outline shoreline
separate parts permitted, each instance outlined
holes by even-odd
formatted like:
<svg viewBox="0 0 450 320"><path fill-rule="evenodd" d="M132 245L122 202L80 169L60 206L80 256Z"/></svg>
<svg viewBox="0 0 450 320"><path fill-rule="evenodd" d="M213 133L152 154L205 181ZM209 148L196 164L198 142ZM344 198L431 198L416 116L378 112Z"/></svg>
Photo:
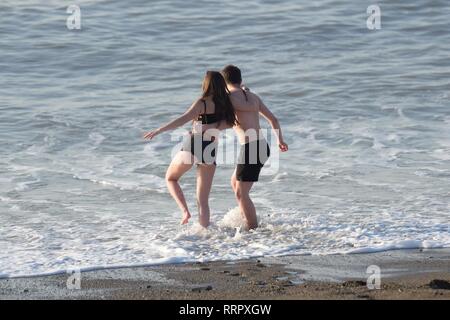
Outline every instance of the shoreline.
<svg viewBox="0 0 450 320"><path fill-rule="evenodd" d="M70 275L62 273L50 275L0 279L0 299L186 299L190 300L219 299L450 299L450 248L424 249L396 250L374 253L362 253L347 255L337 255L317 256L307 255L259 258L235 261L223 261L199 263L181 263L145 266L117 267L81 272L79 280L80 289L66 287ZM380 271L380 290L368 290L366 282L371 273L367 272L369 266L376 266Z"/></svg>
<svg viewBox="0 0 450 320"><path fill-rule="evenodd" d="M395 246L391 246L388 248L373 248L361 250L338 252L333 252L320 254L302 253L289 253L285 255L263 256L257 256L227 260L220 260L222 259L205 261L185 260L180 260L176 258L161 258L153 262L130 264L95 265L83 267L73 267L38 273L11 275L7 273L0 273L0 281L6 279L13 279L36 278L52 276L65 275L74 270L78 270L83 273L92 272L96 272L108 270L141 268L160 267L171 265L201 264L216 263L235 263L244 261L264 259L268 260L272 259L284 261L290 257L321 257L320 260L326 259L326 257L337 256L350 256L357 255L370 256L374 254L380 254L392 252L435 251L446 251L450 252L450 246L411 247Z"/></svg>

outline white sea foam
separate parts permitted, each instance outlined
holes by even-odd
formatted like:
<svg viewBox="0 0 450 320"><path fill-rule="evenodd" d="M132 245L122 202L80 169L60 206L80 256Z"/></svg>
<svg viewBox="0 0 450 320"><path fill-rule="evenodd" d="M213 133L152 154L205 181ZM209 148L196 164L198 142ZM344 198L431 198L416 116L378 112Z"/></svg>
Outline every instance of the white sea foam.
<svg viewBox="0 0 450 320"><path fill-rule="evenodd" d="M232 228L236 229L245 228L245 222L241 213L240 209L237 207L236 208L229 210L222 219L222 220L219 221L218 225L224 228Z"/></svg>
<svg viewBox="0 0 450 320"><path fill-rule="evenodd" d="M372 253L392 250L407 249L415 249L419 248L428 249L448 247L450 244L440 243L442 242L430 241L426 240L422 241L414 240L404 240L397 242L393 242L372 246L371 246L350 250L345 253Z"/></svg>
<svg viewBox="0 0 450 320"><path fill-rule="evenodd" d="M450 50L448 34L450 23L442 1L431 7L424 1L411 1L420 14L404 16L401 2L391 2L389 11L399 19L390 21L390 29L398 31L382 37L354 31L362 25L342 14L354 11L356 0L334 7L323 1L258 1L250 17L244 1L208 2L176 0L158 2L156 7L139 0L129 7L115 0L108 6L109 24L104 24L104 9L101 1L82 0L82 7L89 12L89 25L103 28L87 28L81 33L61 32L61 14L54 10L61 1L3 0L0 27L10 37L0 37L0 58L2 62L0 144L0 274L13 276L57 272L75 267L84 269L190 261L229 260L265 255L352 253L409 248L449 246L450 188L450 118L445 87L450 60L443 59L438 50L425 55L422 50L409 50L436 42L443 53ZM234 168L218 163L211 194L211 226L206 230L197 224L195 167L180 180L193 217L189 226L179 226L180 212L169 194L164 179L172 150L179 142L171 133L161 134L150 142L143 142L142 133L159 127L184 112L200 93L201 80L207 67L220 68L222 63L236 63L242 66L246 83L259 94L279 119L290 150L280 154L278 171L273 173L266 169L251 191L262 226L255 231L245 231L239 210L234 208L236 201L228 181ZM410 20L427 24L426 37L411 33ZM230 150L234 147L234 131L228 130L220 142ZM196 15L208 12L208 19L186 20L193 11ZM336 29L330 25L330 18L334 21L349 21ZM123 23L123 15L134 15L131 23ZM207 33L220 34L221 38L205 37ZM234 17L231 25L224 17ZM235 46L244 40L246 46ZM40 25L31 31L30 25Z"/></svg>
<svg viewBox="0 0 450 320"><path fill-rule="evenodd" d="M260 218L260 228L249 232L242 229L242 219L238 208L234 208L225 213L220 220L206 229L195 223L184 227L177 226L177 221L158 230L154 229L149 233L146 227L131 221L121 220L114 216L104 216L97 226L91 225L88 231L84 225L71 224L69 228L66 223L54 221L51 229L45 228L11 226L0 241L26 245L28 250L16 250L13 258L5 252L0 253L1 268L3 276L31 275L63 272L67 269L79 268L83 270L122 266L148 265L162 263L225 260L233 260L263 256L277 256L293 254L332 254L367 253L397 249L450 247L449 224L437 224L432 221L411 221L407 223L397 216L387 213L376 218L367 217L360 220L359 224L348 223L346 216L332 213L320 216L306 215L295 215L295 211L278 213L270 218ZM416 239L396 239L401 234L415 235ZM58 238L57 234L64 235L65 240ZM15 264L9 264L14 259Z"/></svg>
<svg viewBox="0 0 450 320"><path fill-rule="evenodd" d="M94 143L95 146L97 146L101 144L106 138L105 136L97 132L93 132L89 134L89 139L91 139Z"/></svg>

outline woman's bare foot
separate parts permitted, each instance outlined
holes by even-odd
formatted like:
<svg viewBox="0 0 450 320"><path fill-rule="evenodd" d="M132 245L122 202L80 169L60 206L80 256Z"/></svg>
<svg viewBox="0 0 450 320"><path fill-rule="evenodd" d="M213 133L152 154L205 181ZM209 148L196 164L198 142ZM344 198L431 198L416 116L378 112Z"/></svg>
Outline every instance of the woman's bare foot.
<svg viewBox="0 0 450 320"><path fill-rule="evenodd" d="M185 212L183 215L183 217L181 221L181 225L184 225L188 223L190 218L191 218L191 214L189 212Z"/></svg>

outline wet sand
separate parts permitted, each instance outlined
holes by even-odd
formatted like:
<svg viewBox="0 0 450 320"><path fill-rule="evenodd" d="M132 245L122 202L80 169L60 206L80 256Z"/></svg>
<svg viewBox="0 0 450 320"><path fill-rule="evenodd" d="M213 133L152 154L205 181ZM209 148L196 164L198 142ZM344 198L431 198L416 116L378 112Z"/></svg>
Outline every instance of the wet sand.
<svg viewBox="0 0 450 320"><path fill-rule="evenodd" d="M234 262L219 262L180 264L100 270L81 273L81 289L67 289L68 274L0 280L0 299L190 299L194 300L211 299L450 299L450 249L435 249L433 250L401 250L367 254L315 256L295 256L253 259ZM381 272L380 289L369 290L367 286L367 268L372 265L379 267Z"/></svg>

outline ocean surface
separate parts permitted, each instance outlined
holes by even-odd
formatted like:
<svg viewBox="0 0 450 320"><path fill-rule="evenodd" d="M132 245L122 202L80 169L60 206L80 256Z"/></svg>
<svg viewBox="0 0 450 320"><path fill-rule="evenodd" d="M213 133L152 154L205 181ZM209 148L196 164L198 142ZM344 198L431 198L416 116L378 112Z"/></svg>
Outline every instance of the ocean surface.
<svg viewBox="0 0 450 320"><path fill-rule="evenodd" d="M260 256L370 252L401 248L449 247L450 243L450 9L448 0L376 1L381 8L381 30L368 30L366 9L374 1L300 1L296 0L204 1L84 0L75 1L1 0L0 5L0 277L43 274L78 268L82 269L189 261L228 260ZM212 225L207 231L196 225L195 169L181 180L194 218L189 226L179 226L181 214L165 188L164 174L177 141L175 135L163 134L150 143L142 140L143 131L153 129L185 111L200 94L201 81L207 69L219 69L230 62L242 68L245 84L260 95L280 120L291 151L280 155L278 170L267 170L252 192L262 228L249 233L238 229L241 223L229 182L234 165L219 163L211 196ZM81 6L81 30L67 30L68 4ZM233 131L225 132L221 143L234 144Z"/></svg>

